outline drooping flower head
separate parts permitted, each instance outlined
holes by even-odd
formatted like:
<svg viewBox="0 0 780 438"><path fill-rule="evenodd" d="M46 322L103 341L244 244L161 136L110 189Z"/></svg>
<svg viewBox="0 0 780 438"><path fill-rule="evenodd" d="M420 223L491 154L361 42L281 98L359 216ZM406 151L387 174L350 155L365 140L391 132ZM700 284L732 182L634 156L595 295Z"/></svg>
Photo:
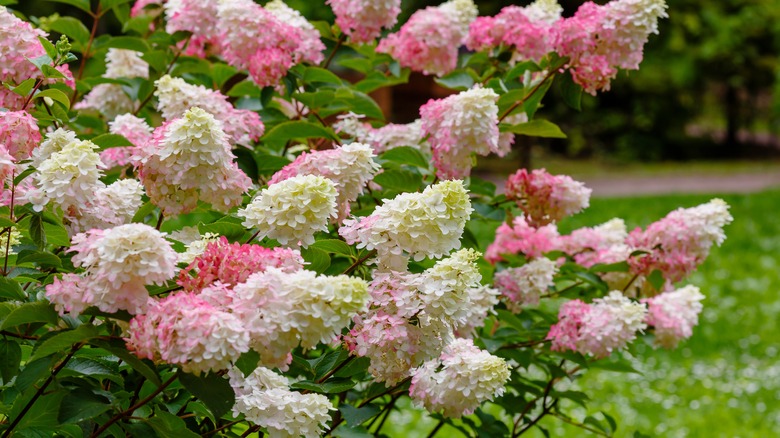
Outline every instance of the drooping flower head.
<svg viewBox="0 0 780 438"><path fill-rule="evenodd" d="M563 8L554 0L537 0L526 7L514 6L508 6L502 9L500 13L494 17L479 17L470 26L468 39L466 45L473 50L482 50L495 48L502 44L506 46L511 46L514 50L512 61L534 60L538 61L547 54L554 50L554 37L553 32L554 24L560 19Z"/></svg>
<svg viewBox="0 0 780 438"><path fill-rule="evenodd" d="M145 314L135 316L130 322L128 330L127 347L139 357L154 360L160 360L169 364L179 365L185 372L197 374L227 369L231 367L231 363L239 358L241 354L249 350L249 335L238 318L229 312L220 309L193 293L178 292L160 300L153 300Z"/></svg>
<svg viewBox="0 0 780 438"><path fill-rule="evenodd" d="M29 158L34 150L40 143L42 139L36 120L32 115L25 111L0 111L0 145L4 146L6 150L15 160L20 161Z"/></svg>
<svg viewBox="0 0 780 438"><path fill-rule="evenodd" d="M494 277L495 284L503 296L508 309L516 313L520 312L523 306L538 304L541 296L553 285L553 277L558 272L557 265L552 261L543 257L539 257L518 268L510 268L496 273Z"/></svg>
<svg viewBox="0 0 780 438"><path fill-rule="evenodd" d="M617 291L612 291L607 297L594 299L592 304L587 304L579 300L568 301L561 306L558 317L560 321L552 326L547 336L552 342L552 350L557 351L570 350L600 358L608 357L613 351L621 349L636 338L636 333L646 328L645 319L647 315L647 308L642 304L630 300Z"/></svg>
<svg viewBox="0 0 780 438"><path fill-rule="evenodd" d="M693 328L698 322L698 317L703 308L701 301L705 298L696 286L689 285L674 291L666 292L649 299L641 300L648 305L648 314L645 322L654 328L655 338L655 343L666 348L675 348L679 342L692 336Z"/></svg>
<svg viewBox="0 0 780 438"><path fill-rule="evenodd" d="M382 28L388 29L394 26L400 11L401 0L328 0L327 4L331 6L336 17L336 22L343 32L350 37L351 41L355 43L369 43L380 35Z"/></svg>
<svg viewBox="0 0 780 438"><path fill-rule="evenodd" d="M658 269L667 281L673 283L681 280L692 272L706 259L712 246L721 244L726 238L723 228L733 220L728 211L729 207L722 199L714 199L710 202L691 208L680 208L670 213L664 218L648 226L646 230L636 229L629 234L626 243L634 250L641 250L647 252L629 259L632 273L646 276Z"/></svg>
<svg viewBox="0 0 780 438"><path fill-rule="evenodd" d="M184 269L179 274L178 284L188 291L198 291L211 284L218 281L227 285L235 285L244 282L251 274L263 271L269 267L279 268L286 272L293 272L303 269L303 260L299 251L286 248L276 248L270 249L257 245L234 243L229 243L226 237L221 236L206 244L204 251L199 255Z"/></svg>
<svg viewBox="0 0 780 438"><path fill-rule="evenodd" d="M570 177L565 175L552 175L544 169L537 169L529 172L525 169L522 169L507 179L505 192L508 199L515 201L520 209L524 212L529 223L534 226L541 226L558 221L568 216L576 214L589 206L589 200L592 190L585 187L583 183L574 180Z"/></svg>
<svg viewBox="0 0 780 438"><path fill-rule="evenodd" d="M428 135L438 176L443 179L463 178L469 175L472 165L472 158L474 154L483 156L499 152L498 108L497 104L498 96L491 88L474 88L439 100L432 100L420 108L423 134Z"/></svg>
<svg viewBox="0 0 780 438"><path fill-rule="evenodd" d="M81 141L61 130L60 133L51 137L48 142L42 143L41 152L52 150L50 154L37 165L38 172L35 176L35 181L40 193L39 197L31 200L36 211L41 211L48 202L53 202L64 211L77 211L89 202L93 195L93 190L104 185L98 180L102 175L100 169L103 165L97 152L98 146L90 141Z"/></svg>
<svg viewBox="0 0 780 438"><path fill-rule="evenodd" d="M303 153L292 163L286 166L274 175L268 185L272 185L285 180L293 176L306 175L319 175L332 181L338 191L337 204L339 212L337 220L342 221L348 216L350 209L350 203L355 201L364 190L365 186L373 177L380 166L373 160L375 156L370 146L359 143L351 143L333 149Z"/></svg>
<svg viewBox="0 0 780 438"><path fill-rule="evenodd" d="M504 393L504 386L510 377L510 369L504 360L476 347L471 339L456 339L446 347L439 358L427 362L413 372L409 393L412 398L422 404L430 412L441 411L445 417L455 418L470 414L482 403Z"/></svg>
<svg viewBox="0 0 780 438"><path fill-rule="evenodd" d="M246 208L239 210L238 215L244 219L243 226L259 229L258 238L267 237L277 240L284 245L301 246L305 247L314 243L314 234L319 231L327 231L329 219L337 217L337 192L335 184L329 179L314 175L303 175L287 179L263 189Z"/></svg>
<svg viewBox="0 0 780 438"><path fill-rule="evenodd" d="M189 110L183 116L156 129L152 140L143 146L140 159L139 176L152 202L161 208L166 216L184 213L194 210L199 200L210 203L215 210L226 211L242 202L242 196L252 183L249 179L233 160L233 156L227 136L221 128L221 124L209 113L197 107Z"/></svg>
<svg viewBox="0 0 780 438"><path fill-rule="evenodd" d="M237 109L228 102L227 97L218 91L208 89L201 85L192 85L181 79L166 75L155 82L156 88L155 95L158 99L157 109L161 112L163 117L168 121L181 117L192 107L199 107L212 115L222 124L222 128L230 138L232 143L243 144L249 144L251 140L258 140L264 133L264 126L258 114L254 111Z"/></svg>
<svg viewBox="0 0 780 438"><path fill-rule="evenodd" d="M477 8L472 0L450 0L436 7L428 7L413 14L409 20L401 28L399 32L389 35L378 44L377 51L387 53L397 59L401 65L427 74L443 75L456 68L458 51L468 34L468 26L477 16Z"/></svg>
<svg viewBox="0 0 780 438"><path fill-rule="evenodd" d="M503 260L502 254L521 254L529 258L539 257L550 251L560 248L560 237L555 223L536 228L528 224L527 220L522 216L518 216L513 220L512 227L504 222L496 231L496 237L493 243L486 249L485 258L493 264Z"/></svg>
<svg viewBox="0 0 780 438"><path fill-rule="evenodd" d="M235 416L243 414L247 420L265 428L270 438L314 437L322 435L327 422L331 419L329 411L336 410L326 396L319 394L304 394L300 392L290 391L286 378L275 373L268 368L258 367L248 376L244 377L239 370L234 369L229 372L230 382L236 395L236 402L232 409Z"/></svg>
<svg viewBox="0 0 780 438"><path fill-rule="evenodd" d="M368 217L347 220L339 231L349 244L357 243L359 247L377 251L379 265L399 271L406 271L407 256L419 261L426 257L438 258L460 247L460 240L466 223L472 211L471 203L462 181L455 180L441 182L428 187L421 193L404 193L391 200L386 200Z"/></svg>
<svg viewBox="0 0 780 438"><path fill-rule="evenodd" d="M320 33L300 12L288 6L281 0L272 0L263 7L276 17L279 21L292 27L296 35L296 39L300 41L295 55L298 59L298 62L308 62L314 64L320 64L324 59L323 53L325 46L320 39Z"/></svg>

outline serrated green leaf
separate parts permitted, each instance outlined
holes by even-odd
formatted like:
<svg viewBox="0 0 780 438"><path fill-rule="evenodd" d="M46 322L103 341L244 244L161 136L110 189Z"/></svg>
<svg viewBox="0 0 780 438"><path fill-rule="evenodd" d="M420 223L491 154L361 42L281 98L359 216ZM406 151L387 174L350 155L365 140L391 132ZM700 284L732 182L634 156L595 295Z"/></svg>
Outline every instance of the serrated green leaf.
<svg viewBox="0 0 780 438"><path fill-rule="evenodd" d="M47 242L52 245L57 246L70 246L70 238L68 233L64 226L45 222L43 226L46 237Z"/></svg>
<svg viewBox="0 0 780 438"><path fill-rule="evenodd" d="M90 38L90 32L82 22L72 17L59 17L50 24L51 29L61 34L68 36L72 40L85 46ZM56 58L56 49L55 54L52 58Z"/></svg>
<svg viewBox="0 0 780 438"><path fill-rule="evenodd" d="M405 192L415 192L419 191L422 185L422 176L408 171L402 170L388 169L383 172L376 175L373 181L387 190L391 190Z"/></svg>
<svg viewBox="0 0 780 438"><path fill-rule="evenodd" d="M436 83L446 88L459 91L464 91L470 89L474 84L474 78L467 72L463 70L456 70L440 78L435 79Z"/></svg>
<svg viewBox="0 0 780 438"><path fill-rule="evenodd" d="M214 233L228 238L228 240L234 240L244 235L246 231L245 227L240 224L225 220L221 220L208 224L198 223L198 229L202 236L204 233Z"/></svg>
<svg viewBox="0 0 780 438"><path fill-rule="evenodd" d="M26 58L29 62L33 64L36 68L40 70L43 65L49 65L54 61L47 55L43 55L35 58Z"/></svg>
<svg viewBox="0 0 780 438"><path fill-rule="evenodd" d="M77 423L91 419L105 412L111 408L110 400L103 396L94 393L84 388L78 388L70 392L63 398L58 415L58 421L61 423Z"/></svg>
<svg viewBox="0 0 780 438"><path fill-rule="evenodd" d="M384 120L384 114L376 102L368 95L359 91L346 88L340 88L336 94L333 108L345 112L351 112L364 115L367 117L379 120Z"/></svg>
<svg viewBox="0 0 780 438"><path fill-rule="evenodd" d="M16 94L25 97L28 95L33 88L36 82L36 78L29 78L19 84L15 87L9 87L10 90Z"/></svg>
<svg viewBox="0 0 780 438"><path fill-rule="evenodd" d="M351 247L343 241L336 239L324 239L322 240L317 240L314 244L310 245L310 248L318 249L324 251L335 254L345 255L348 256L352 256L353 252Z"/></svg>
<svg viewBox="0 0 780 438"><path fill-rule="evenodd" d="M308 107L315 109L319 109L332 103L335 97L335 93L331 90L324 89L322 90L318 90L314 92L293 93L294 98Z"/></svg>
<svg viewBox="0 0 780 438"><path fill-rule="evenodd" d="M52 88L47 89L36 93L34 98L36 99L48 97L64 106L66 110L70 108L70 101L69 97L65 95L62 91Z"/></svg>
<svg viewBox="0 0 780 438"><path fill-rule="evenodd" d="M61 267L62 263L61 259L55 255L51 253L43 251L23 251L18 254L17 260L17 264L30 263L34 263L40 266L53 267Z"/></svg>
<svg viewBox="0 0 780 438"><path fill-rule="evenodd" d="M177 416L161 410L158 410L154 417L146 420L146 423L151 426L160 438L198 438L201 436L194 433L188 429L185 422Z"/></svg>
<svg viewBox="0 0 780 438"><path fill-rule="evenodd" d="M52 78L57 79L66 79L67 77L61 72L55 68L49 65L42 65L41 70L45 78L50 79Z"/></svg>
<svg viewBox="0 0 780 438"><path fill-rule="evenodd" d="M294 139L311 138L324 138L337 139L332 131L319 125L304 121L291 121L278 124L275 126L264 135L262 139L265 143L276 145L282 145L289 141Z"/></svg>
<svg viewBox="0 0 780 438"><path fill-rule="evenodd" d="M218 374L212 373L205 375L197 376L187 373L180 373L179 380L186 389L205 404L216 419L220 418L224 415L231 409L235 402L235 394L228 380Z"/></svg>
<svg viewBox="0 0 780 438"><path fill-rule="evenodd" d="M378 414L382 410L378 407L370 404L359 408L345 404L338 407L349 426L358 426Z"/></svg>
<svg viewBox="0 0 780 438"><path fill-rule="evenodd" d="M73 330L69 330L61 332L49 338L36 348L34 354L29 360L32 361L45 357L57 352L63 352L68 350L75 344L85 342L98 336L98 331L96 327L89 324L84 324Z"/></svg>
<svg viewBox="0 0 780 438"><path fill-rule="evenodd" d="M291 385L291 388L307 390L315 392L328 394L344 392L354 387L357 383L349 379L334 378L336 379L330 379L326 382L322 383L318 383L309 381L302 381L296 382Z"/></svg>
<svg viewBox="0 0 780 438"><path fill-rule="evenodd" d="M89 344L99 348L103 348L126 363L139 373L159 387L162 383L159 377L153 368L150 367L133 354L128 351L123 341L110 341L110 342L94 339L89 342Z"/></svg>
<svg viewBox="0 0 780 438"><path fill-rule="evenodd" d="M424 169L429 169L429 162L418 149L416 149L410 146L401 146L388 150L379 157L383 160L392 161L402 164L406 164Z"/></svg>
<svg viewBox="0 0 780 438"><path fill-rule="evenodd" d="M273 155L263 154L256 154L254 155L258 170L258 174L263 175L271 175L275 173L291 162L288 158Z"/></svg>
<svg viewBox="0 0 780 438"><path fill-rule="evenodd" d="M105 133L107 134L102 134L95 137L90 140L95 144L100 147L100 151L113 147L134 146L127 138L121 135L115 134Z"/></svg>
<svg viewBox="0 0 780 438"><path fill-rule="evenodd" d="M58 315L51 304L45 301L38 301L40 302L25 303L11 311L8 316L4 319L0 325L0 330L4 330L24 324L35 323L46 323L56 325L58 319Z"/></svg>
<svg viewBox="0 0 780 438"><path fill-rule="evenodd" d="M325 251L310 247L301 249L301 255L306 263L305 269L313 271L321 274L331 265L330 256Z"/></svg>
<svg viewBox="0 0 780 438"><path fill-rule="evenodd" d="M250 351L243 353L235 363L236 367L242 372L244 376L247 376L253 372L258 366L260 360L260 356L258 352L254 350L250 350Z"/></svg>
<svg viewBox="0 0 780 438"><path fill-rule="evenodd" d="M7 384L18 374L21 361L21 346L14 340L3 337L0 340L0 377L2 378L3 384Z"/></svg>
<svg viewBox="0 0 780 438"><path fill-rule="evenodd" d="M24 430L33 430L37 433L46 430L56 429L59 425L55 413L59 411L62 399L66 394L62 391L58 391L38 398L29 410L18 424L14 435L21 435ZM26 397L21 397L17 400L26 404ZM52 436L51 432L44 432L44 436ZM14 411L17 407L15 402Z"/></svg>
<svg viewBox="0 0 780 438"><path fill-rule="evenodd" d="M567 138L566 134L562 132L560 128L553 123L546 120L537 119L528 122L515 125L503 124L499 125L501 132L511 132L517 134L535 137L554 138Z"/></svg>
<svg viewBox="0 0 780 438"><path fill-rule="evenodd" d="M132 223L142 223L145 217L151 214L155 211L156 206L150 202L145 202L132 218Z"/></svg>
<svg viewBox="0 0 780 438"><path fill-rule="evenodd" d="M147 42L141 38L126 36L118 36L112 37L106 42L101 47L124 49L144 53L148 52L151 48Z"/></svg>
<svg viewBox="0 0 780 438"><path fill-rule="evenodd" d="M6 277L0 277L0 298L5 298L13 300L21 301L25 299L25 295L18 281L10 279Z"/></svg>
<svg viewBox="0 0 780 438"><path fill-rule="evenodd" d="M307 67L303 74L303 81L306 83L323 83L340 85L344 83L339 77L330 71L322 68L316 67Z"/></svg>

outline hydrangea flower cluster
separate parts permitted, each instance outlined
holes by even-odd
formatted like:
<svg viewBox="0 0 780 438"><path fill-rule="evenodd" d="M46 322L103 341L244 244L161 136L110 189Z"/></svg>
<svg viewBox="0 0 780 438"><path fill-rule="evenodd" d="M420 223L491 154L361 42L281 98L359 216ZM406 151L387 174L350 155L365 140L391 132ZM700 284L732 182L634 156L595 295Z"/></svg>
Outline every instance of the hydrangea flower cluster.
<svg viewBox="0 0 780 438"><path fill-rule="evenodd" d="M505 383L510 379L510 369L504 360L476 347L471 339L455 339L442 352L440 357L426 362L414 371L409 392L410 396L421 403L430 412L441 411L445 417L456 418L472 413L481 403L503 394Z"/></svg>
<svg viewBox="0 0 780 438"><path fill-rule="evenodd" d="M401 11L401 0L328 0L327 4L331 6L336 17L336 23L353 43L365 43L370 42L379 36L383 28L388 29L394 26Z"/></svg>
<svg viewBox="0 0 780 438"><path fill-rule="evenodd" d="M692 208L681 208L670 213L664 218L650 225L644 231L638 228L631 232L626 241L632 250L641 250L647 253L628 259L632 273L644 276L651 274L654 270L659 270L668 282L677 282L689 275L700 264L705 260L712 246L721 244L725 239L724 226L732 222L733 218L728 212L729 206L722 199L714 199L709 202Z"/></svg>
<svg viewBox="0 0 780 438"><path fill-rule="evenodd" d="M442 179L466 178L470 173L473 154L485 156L492 152L499 153L498 108L497 104L498 96L491 88L474 88L440 100L432 100L420 108L423 135L429 135L429 140L438 177Z"/></svg>
<svg viewBox="0 0 780 438"><path fill-rule="evenodd" d="M134 145L132 146L107 148L100 153L101 160L108 169L118 167L137 164L133 157L137 157L140 152L140 148L152 139L153 130L146 122L146 121L131 114L123 114L116 117L113 121L109 122L109 132L113 134L122 135Z"/></svg>
<svg viewBox="0 0 780 438"><path fill-rule="evenodd" d="M54 304L61 313L67 312L75 314L90 306L96 306L101 310L107 312L126 310L132 314L144 313L150 298L144 285L151 284L161 285L174 276L177 255L162 233L144 224L128 224L105 230L94 230L74 236L71 251L76 253L72 259L75 266L84 268L86 273L79 275L71 274L64 276L62 280L46 287L47 298Z"/></svg>
<svg viewBox="0 0 780 438"><path fill-rule="evenodd" d="M69 221L68 226L73 233L91 229L104 229L129 223L143 203L142 197L144 193L142 185L136 179L122 179L104 187L101 183L94 187L89 201L78 209L72 208L68 210L65 219Z"/></svg>
<svg viewBox="0 0 780 438"><path fill-rule="evenodd" d="M613 351L621 349L636 338L636 333L646 328L647 309L643 304L632 301L624 296L618 291L612 291L606 297L594 299L590 305L580 300L574 300L564 303L559 310L559 322L552 326L546 338L553 341L551 348L555 351L561 351L570 350L600 358L608 357Z"/></svg>
<svg viewBox="0 0 780 438"><path fill-rule="evenodd" d="M319 151L305 152L298 156L294 162L286 166L275 174L269 182L270 186L295 176L306 175L318 175L326 178L333 182L338 193L336 201L338 209L338 222L342 222L349 215L351 203L355 201L363 191L366 184L371 181L380 166L373 160L375 156L370 146L359 143L351 143L332 149Z"/></svg>
<svg viewBox="0 0 780 438"><path fill-rule="evenodd" d="M249 335L238 318L229 312L223 310L193 293L180 292L168 296L158 301L153 299L145 314L135 316L131 321L128 330L127 347L139 357L179 365L183 371L196 374L222 370L230 367L231 362L237 360L242 353L249 351Z"/></svg>
<svg viewBox="0 0 780 438"><path fill-rule="evenodd" d="M674 291L666 292L651 298L641 300L648 306L647 324L654 328L655 343L666 348L675 348L680 341L691 337L694 327L698 322L698 317L703 308L701 302L705 297L696 286L688 285Z"/></svg>
<svg viewBox="0 0 780 438"><path fill-rule="evenodd" d="M186 48L186 54L204 57L214 51L218 52L219 42L219 29L221 29L217 14L219 4L222 0L173 0L169 1L158 1L163 4L166 21L166 33L173 34L180 31L187 31L193 33Z"/></svg>
<svg viewBox="0 0 780 438"><path fill-rule="evenodd" d="M431 149L427 141L423 141L422 123L420 119L408 124L388 124L379 128L373 128L370 124L359 120L365 116L349 113L340 116L338 121L333 126L336 131L350 136L357 141L371 145L376 154L380 154L394 148L406 146L420 150L426 153Z"/></svg>
<svg viewBox="0 0 780 438"><path fill-rule="evenodd" d="M126 94L121 85L112 83L97 84L81 101L74 105L74 109L89 109L101 112L107 119L111 120L121 114L132 112L134 108L134 101ZM132 50L116 49L110 48L107 53L105 59L107 68L103 77L111 79L126 78L148 78L148 64L141 59L141 54Z"/></svg>
<svg viewBox="0 0 780 438"><path fill-rule="evenodd" d="M548 252L559 248L561 238L555 223L536 228L530 225L524 216L519 216L513 219L512 226L504 223L497 229L495 241L486 249L485 258L493 264L503 260L502 254L522 254L529 258L537 258Z"/></svg>
<svg viewBox="0 0 780 438"><path fill-rule="evenodd" d="M208 89L201 85L191 85L182 79L165 75L155 82L156 87L155 95L158 99L157 108L161 113L164 119L168 121L181 117L193 107L198 107L213 115L222 125L222 129L230 138L232 143L241 144L248 144L253 140L257 140L264 134L264 126L258 114L253 111L236 109L228 102L227 97L218 91Z"/></svg>
<svg viewBox="0 0 780 438"><path fill-rule="evenodd" d="M532 226L541 226L558 221L568 216L576 214L589 206L589 200L592 190L585 187L583 183L574 180L570 177L565 175L552 175L544 169L537 169L529 172L525 169L521 169L507 179L505 192L507 199L514 200L524 213L527 220Z"/></svg>
<svg viewBox="0 0 780 438"><path fill-rule="evenodd" d="M304 175L289 178L265 188L243 209L239 210L238 215L244 219L243 226L257 228L259 238L267 237L275 239L284 245L301 246L306 247L315 242L314 234L319 231L327 231L329 219L337 217L337 192L335 183L329 179L315 175Z"/></svg>
<svg viewBox="0 0 780 438"><path fill-rule="evenodd" d="M246 281L249 276L257 272L262 272L269 267L279 268L286 272L292 272L303 269L304 262L299 251L281 247L271 249L249 244L231 243L222 235L206 241L205 248L190 262L186 268L180 271L177 283L188 291L199 291L216 282L233 286Z"/></svg>
<svg viewBox="0 0 780 438"><path fill-rule="evenodd" d="M357 243L358 247L376 250L380 267L388 268L398 271L406 271L407 255L417 261L427 257L441 257L452 250L460 247L460 240L467 220L473 210L466 190L462 181L455 180L441 182L428 187L421 193L404 193L391 200L387 200L368 217L346 220L338 232L350 244Z"/></svg>
<svg viewBox="0 0 780 438"><path fill-rule="evenodd" d="M30 157L35 147L40 143L42 138L36 120L32 115L25 111L5 111L0 113L0 145L13 157L14 161L20 161Z"/></svg>
<svg viewBox="0 0 780 438"><path fill-rule="evenodd" d="M275 373L267 368L259 367L246 377L237 369L232 369L229 373L230 383L236 395L236 401L232 412L237 416L243 414L247 420L267 429L269 438L313 437L322 435L326 424L331 418L329 411L336 410L326 396L318 394L304 394L300 392L290 391L286 378Z"/></svg>
<svg viewBox="0 0 780 438"><path fill-rule="evenodd" d="M436 7L431 7L415 12L411 17L401 28L399 32L389 35L378 44L377 51L391 54L403 67L408 67L415 71L441 76L456 68L458 51L467 36L470 23L476 19L478 12L473 0L450 0Z"/></svg>
<svg viewBox="0 0 780 438"><path fill-rule="evenodd" d="M471 24L466 44L469 49L478 51L497 47L500 45L511 46L514 50L512 61L539 60L550 52L554 51L554 36L553 31L555 23L560 20L563 9L555 0L537 0L525 7L515 6L508 6L502 9L499 14L494 17L479 17Z"/></svg>
<svg viewBox="0 0 780 438"><path fill-rule="evenodd" d="M16 170L15 159L7 150L4 145L0 144L0 182L5 183L9 176L13 175ZM0 191L4 190L0 187Z"/></svg>
<svg viewBox="0 0 780 438"><path fill-rule="evenodd" d="M202 109L196 107L189 110L181 117L163 125L155 130L152 140L142 147L139 169L139 176L145 187L150 198L154 204L161 208L164 215L174 215L192 211L197 205L198 201L209 202L217 211L226 211L242 202L242 196L252 183L232 159L233 155L227 136L221 128L221 124L210 114Z"/></svg>
<svg viewBox="0 0 780 438"><path fill-rule="evenodd" d="M18 85L29 78L42 79L41 72L27 59L34 59L47 54L37 37L47 37L45 32L33 28L30 23L21 20L7 10L5 6L0 6L0 58L3 64L0 74L0 82ZM23 110L21 107L24 102L25 98L4 87L0 87L0 107ZM67 78L63 81L70 87L75 85L67 64L56 68ZM52 82L57 80L48 78L47 82Z"/></svg>
<svg viewBox="0 0 780 438"><path fill-rule="evenodd" d="M541 295L554 285L553 277L558 271L556 263L544 257L539 257L518 268L510 268L496 273L494 277L494 283L504 297L507 308L513 312L519 313L523 306L538 305Z"/></svg>

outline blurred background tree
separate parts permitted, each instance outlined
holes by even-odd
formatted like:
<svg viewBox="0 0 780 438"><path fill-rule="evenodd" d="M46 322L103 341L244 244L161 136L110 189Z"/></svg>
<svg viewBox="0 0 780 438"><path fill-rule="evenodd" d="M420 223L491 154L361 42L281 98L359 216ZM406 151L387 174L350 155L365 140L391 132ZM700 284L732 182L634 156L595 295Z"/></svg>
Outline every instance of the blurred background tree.
<svg viewBox="0 0 780 438"><path fill-rule="evenodd" d="M545 146L551 151L572 158L594 157L620 161L639 160L682 160L706 158L761 158L780 155L780 9L776 0L667 0L671 17L660 22L660 35L653 35L645 49L645 58L639 71L623 72L612 84L612 90L593 98L586 96L583 101L584 111L577 113L562 104L560 99L549 97L543 110L562 125L570 137L566 140L549 141ZM56 13L84 18L85 24L92 25L83 13L67 5L44 0L23 0L13 7L26 15L41 17ZM286 0L289 5L301 11L312 20L332 20L332 13L323 1ZM503 7L513 4L524 5L530 1L476 0L482 15L494 15ZM404 0L400 23L405 22L413 10L441 3L437 0ZM560 0L566 16L572 15L584 1L580 0ZM118 31L119 23L111 23L110 19L101 24L100 32ZM393 118L401 121L405 115Z"/></svg>

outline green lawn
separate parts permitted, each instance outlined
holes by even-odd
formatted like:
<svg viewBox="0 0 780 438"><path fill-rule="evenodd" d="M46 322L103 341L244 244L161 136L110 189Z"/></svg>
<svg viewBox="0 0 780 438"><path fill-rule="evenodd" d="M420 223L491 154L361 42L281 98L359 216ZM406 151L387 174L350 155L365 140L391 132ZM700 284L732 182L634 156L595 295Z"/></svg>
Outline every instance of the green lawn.
<svg viewBox="0 0 780 438"><path fill-rule="evenodd" d="M673 351L657 350L641 343L634 348L638 353L634 365L643 375L626 374L596 370L573 384L592 396L588 413L581 409L573 411L578 419L603 410L618 421L617 437L632 437L636 430L653 437L774 437L780 429L780 367L778 363L780 300L780 189L756 194L720 196L732 206L733 223L726 228L728 238L722 247L715 248L707 261L688 281L698 286L707 297L703 314L692 338ZM624 217L629 227L644 226L678 207L690 207L707 201L715 196L701 195L660 196L608 199L593 199L591 208L561 224L561 232L567 232L576 227L599 224L613 217ZM419 411L409 409L392 415L383 432L393 437L426 436L437 422L423 418ZM566 425L554 418L547 418L541 424L550 431L551 436L583 436L589 433ZM446 425L437 437L463 436Z"/></svg>

